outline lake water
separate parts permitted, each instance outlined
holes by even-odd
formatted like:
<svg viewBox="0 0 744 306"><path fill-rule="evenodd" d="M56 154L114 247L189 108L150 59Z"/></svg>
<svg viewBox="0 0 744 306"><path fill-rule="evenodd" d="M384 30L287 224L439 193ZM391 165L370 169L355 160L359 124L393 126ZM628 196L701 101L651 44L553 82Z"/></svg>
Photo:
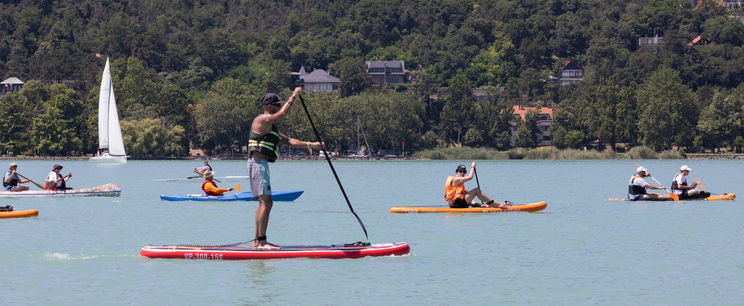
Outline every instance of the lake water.
<svg viewBox="0 0 744 306"><path fill-rule="evenodd" d="M497 199L516 203L549 202L546 210L536 213L460 214L389 214L391 206L441 205L444 179L463 161L334 161L354 208L366 224L372 243L409 242L412 252L408 256L334 260L326 259L295 259L252 261L199 261L147 259L139 256L139 249L149 244L185 243L220 244L252 240L256 202L160 202L158 195L198 193L201 181L156 182L152 180L189 177L199 161L131 161L125 165L103 166L83 161L63 161L63 173L73 172L72 187L87 187L110 183L118 184L124 192L117 198L3 199L0 204L41 211L37 218L0 219L0 259L3 263L0 305L122 304L329 305L350 304L357 305L560 304L685 304L690 305L741 304L744 299L744 244L743 205L739 202L614 202L606 199L626 196L627 182L639 162L668 186L682 163L694 168L689 178L698 177L709 192L741 193L744 162L728 160L604 161L479 161L478 174L483 191ZM269 241L280 244L334 244L366 240L358 223L350 212L325 161L280 161L271 165L274 190L306 190L296 202L275 202L268 231ZM19 172L41 182L55 161L20 161ZM217 176L246 175L245 161L212 161ZM220 186L242 183L248 189L246 181L225 181ZM465 185L475 187L475 179Z"/></svg>

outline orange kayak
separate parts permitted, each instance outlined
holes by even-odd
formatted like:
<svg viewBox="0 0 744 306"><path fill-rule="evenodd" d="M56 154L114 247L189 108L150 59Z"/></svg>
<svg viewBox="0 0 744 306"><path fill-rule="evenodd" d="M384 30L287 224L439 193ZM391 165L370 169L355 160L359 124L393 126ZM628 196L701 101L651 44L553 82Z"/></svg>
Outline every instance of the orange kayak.
<svg viewBox="0 0 744 306"><path fill-rule="evenodd" d="M735 200L737 194L733 193L727 193L729 194L713 195L703 199L684 199L679 201L699 201L703 200L708 201L731 200ZM632 201L628 199L618 198L610 198L609 201ZM654 201L652 200L639 200L636 202L647 201ZM672 201L671 199L667 199L665 200L661 200L662 201ZM659 200L655 200L658 202Z"/></svg>
<svg viewBox="0 0 744 306"><path fill-rule="evenodd" d="M542 210L547 207L547 202L536 202L538 203L515 205L510 207L500 208L460 208L438 207L392 207L389 211L392 213L488 213L503 212L516 211L533 212Z"/></svg>
<svg viewBox="0 0 744 306"><path fill-rule="evenodd" d="M28 210L8 211L0 212L0 218L18 218L29 217L33 217L38 215L38 210L34 209L33 209Z"/></svg>

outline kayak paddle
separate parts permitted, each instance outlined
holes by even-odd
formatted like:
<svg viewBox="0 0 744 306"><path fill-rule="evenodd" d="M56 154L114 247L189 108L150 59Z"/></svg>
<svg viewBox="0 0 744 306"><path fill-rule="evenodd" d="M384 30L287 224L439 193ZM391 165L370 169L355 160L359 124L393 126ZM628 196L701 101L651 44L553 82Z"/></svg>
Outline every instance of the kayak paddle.
<svg viewBox="0 0 744 306"><path fill-rule="evenodd" d="M241 186L242 185L238 184L233 188L235 191L241 191Z"/></svg>
<svg viewBox="0 0 744 306"><path fill-rule="evenodd" d="M16 174L17 174L21 177L28 180L39 188L43 190L46 189L43 186L37 183L29 178L28 178L24 176L19 173L16 172Z"/></svg>
<svg viewBox="0 0 744 306"><path fill-rule="evenodd" d="M700 184L699 179L697 176L695 179L695 184L696 182L697 186L704 190L705 190L705 187L704 186Z"/></svg>

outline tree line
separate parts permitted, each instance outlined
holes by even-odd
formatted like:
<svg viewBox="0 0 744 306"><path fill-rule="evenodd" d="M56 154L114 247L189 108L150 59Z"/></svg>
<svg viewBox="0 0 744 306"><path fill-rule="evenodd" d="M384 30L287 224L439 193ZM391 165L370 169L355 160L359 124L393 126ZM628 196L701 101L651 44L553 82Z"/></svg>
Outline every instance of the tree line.
<svg viewBox="0 0 744 306"><path fill-rule="evenodd" d="M511 105L554 106L556 123L549 130L557 147L644 145L660 150L676 148L692 151L730 147L740 150L744 142L744 86L744 25L730 16L744 13L725 9L712 0L705 0L695 9L685 0L591 1L587 0L417 1L180 1L172 4L159 1L49 1L19 0L0 3L0 70L6 76L15 76L28 81L20 92L3 96L0 102L0 152L16 154L65 155L95 152L98 84L105 57L112 57L112 74L127 152L136 157L182 156L191 144L212 153L239 152L246 143L248 122L261 110L255 101L267 91L287 95L296 82L288 73L301 67L326 69L343 80L339 94L307 94L308 104L331 149L341 152L358 148L356 134L363 129L372 152L400 154L404 142L407 151L459 145L501 148L537 146L536 113L520 124L513 145L509 128ZM364 60L405 60L411 82L382 88L371 86ZM561 87L552 79L566 58L584 68L584 81ZM300 108L279 128L295 137L313 138ZM638 37L662 36L664 45L638 47ZM472 88L491 88L495 94L477 103L472 94ZM696 45L688 44L699 35L704 39Z"/></svg>

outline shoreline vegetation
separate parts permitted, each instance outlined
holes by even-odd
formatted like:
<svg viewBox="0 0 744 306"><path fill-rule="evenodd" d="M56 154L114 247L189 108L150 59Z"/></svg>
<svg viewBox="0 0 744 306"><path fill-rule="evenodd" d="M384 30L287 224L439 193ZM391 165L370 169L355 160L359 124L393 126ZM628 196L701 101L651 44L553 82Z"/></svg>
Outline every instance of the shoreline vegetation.
<svg viewBox="0 0 744 306"><path fill-rule="evenodd" d="M335 160L601 160L624 159L744 159L744 153L687 153L674 150L668 150L657 152L645 146L634 147L625 152L615 152L610 150L600 151L593 149L558 149L553 146L533 148L516 148L504 151L488 148L476 148L464 146L458 147L439 148L419 151L404 157L395 155L375 156L353 155L339 155L331 152L331 158ZM200 156L172 157L159 157L135 159L130 160L240 160L248 159L246 154L234 154L232 155ZM0 156L0 160L86 160L92 156L31 156L19 155L17 156ZM317 155L281 155L280 160L324 160L322 153Z"/></svg>

